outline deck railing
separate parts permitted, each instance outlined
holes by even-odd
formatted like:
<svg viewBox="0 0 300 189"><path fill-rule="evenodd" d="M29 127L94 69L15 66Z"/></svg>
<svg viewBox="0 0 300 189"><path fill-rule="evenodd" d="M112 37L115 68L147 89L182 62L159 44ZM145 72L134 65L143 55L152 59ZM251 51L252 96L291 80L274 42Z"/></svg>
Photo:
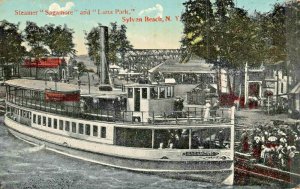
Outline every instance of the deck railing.
<svg viewBox="0 0 300 189"><path fill-rule="evenodd" d="M14 104L33 109L62 115L71 117L75 118L91 120L98 120L112 122L125 122L135 124L139 124L174 125L188 125L186 124L194 125L201 124L230 123L232 120L232 110L229 108L222 108L215 110L209 110L208 114L206 108L191 108L189 107L182 111L173 111L161 113L145 111L140 111L137 116L137 112L131 111L121 111L106 109L106 110L99 108L98 109L84 108L77 104L71 105L62 103L54 102L48 102L43 99L38 100L31 98L18 97L13 95L7 97L7 101Z"/></svg>

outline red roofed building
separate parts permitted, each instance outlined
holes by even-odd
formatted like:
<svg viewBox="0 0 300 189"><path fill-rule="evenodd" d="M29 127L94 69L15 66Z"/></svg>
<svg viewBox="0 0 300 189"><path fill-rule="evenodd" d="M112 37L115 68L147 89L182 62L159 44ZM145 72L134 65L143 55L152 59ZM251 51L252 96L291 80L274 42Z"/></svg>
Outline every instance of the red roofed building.
<svg viewBox="0 0 300 189"><path fill-rule="evenodd" d="M59 58L48 58L34 59L25 59L23 66L29 68L56 68L60 66L65 60L64 59L57 57Z"/></svg>
<svg viewBox="0 0 300 189"><path fill-rule="evenodd" d="M57 73L57 76L58 80L67 80L68 64L69 58L53 57L47 57L38 59L30 58L25 59L23 64L22 65L22 70L21 72L23 77L35 77L35 78L44 80L45 79L50 80L56 78L55 73Z"/></svg>

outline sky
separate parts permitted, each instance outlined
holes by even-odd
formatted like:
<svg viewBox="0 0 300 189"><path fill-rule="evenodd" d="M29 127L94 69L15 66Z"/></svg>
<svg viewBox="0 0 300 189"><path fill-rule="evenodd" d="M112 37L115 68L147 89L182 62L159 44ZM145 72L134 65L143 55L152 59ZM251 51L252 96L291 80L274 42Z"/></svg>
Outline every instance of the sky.
<svg viewBox="0 0 300 189"><path fill-rule="evenodd" d="M182 3L187 0L0 0L0 20L4 19L13 23L20 23L20 29L24 29L27 20L35 22L40 26L51 23L58 25L68 24L66 25L74 30L74 41L78 56L79 55L87 54L87 49L85 43L85 32L89 31L100 23L103 25L109 25L110 22L117 22L119 25L124 23L127 27L127 34L128 38L135 48L140 49L175 49L180 47L180 40L182 36L183 26L179 19L184 9ZM272 9L272 5L276 3L283 3L285 0L235 0L236 5L245 9L252 13L256 10L260 12L268 12ZM64 15L52 16L51 13L56 13L62 11L69 14L72 13L72 15ZM162 17L164 22L152 20L158 17Z"/></svg>

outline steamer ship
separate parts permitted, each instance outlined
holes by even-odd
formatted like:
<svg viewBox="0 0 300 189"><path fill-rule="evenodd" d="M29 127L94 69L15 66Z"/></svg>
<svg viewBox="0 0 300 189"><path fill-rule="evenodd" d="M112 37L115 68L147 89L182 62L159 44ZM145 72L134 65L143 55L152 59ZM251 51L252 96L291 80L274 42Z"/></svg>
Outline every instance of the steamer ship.
<svg viewBox="0 0 300 189"><path fill-rule="evenodd" d="M213 115L209 116L209 108L186 108L178 110L176 106L177 101L174 94L175 85L166 83L146 84L137 83L125 85L120 89L113 89L109 87L97 87L91 86L87 88L60 82L24 79L6 80L6 113L3 121L12 134L18 138L30 143L43 146L47 149L69 156L100 164L131 171L162 175L168 177L184 179L199 180L228 185L232 185L234 177L234 107L216 110ZM102 75L101 79L104 83L109 81L107 73ZM101 70L108 70L105 64ZM101 58L106 56L103 50ZM102 40L103 47L106 40Z"/></svg>
<svg viewBox="0 0 300 189"><path fill-rule="evenodd" d="M93 162L118 168L148 173L155 173L167 176L190 179L202 180L219 183L228 184L233 184L234 132L234 108L217 110L217 117L204 117L206 109L189 109L182 111L174 111L174 86L169 84L154 85L150 84L135 84L124 86L122 91L99 91L90 94L84 90L80 91L76 85L61 83L48 82L45 89L44 81L23 79L6 80L6 112L4 121L10 132L16 137L31 143L43 145L47 148L63 154Z"/></svg>

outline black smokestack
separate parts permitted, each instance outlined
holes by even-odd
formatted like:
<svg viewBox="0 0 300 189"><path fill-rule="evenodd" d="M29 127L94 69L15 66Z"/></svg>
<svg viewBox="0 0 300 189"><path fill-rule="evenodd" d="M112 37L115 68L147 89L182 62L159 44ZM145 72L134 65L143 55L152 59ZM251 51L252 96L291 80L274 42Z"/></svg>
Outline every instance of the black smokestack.
<svg viewBox="0 0 300 189"><path fill-rule="evenodd" d="M109 77L109 65L108 58L109 47L108 42L109 38L108 33L108 27L106 26L100 26L100 55L101 59L100 70L100 84L110 84Z"/></svg>

